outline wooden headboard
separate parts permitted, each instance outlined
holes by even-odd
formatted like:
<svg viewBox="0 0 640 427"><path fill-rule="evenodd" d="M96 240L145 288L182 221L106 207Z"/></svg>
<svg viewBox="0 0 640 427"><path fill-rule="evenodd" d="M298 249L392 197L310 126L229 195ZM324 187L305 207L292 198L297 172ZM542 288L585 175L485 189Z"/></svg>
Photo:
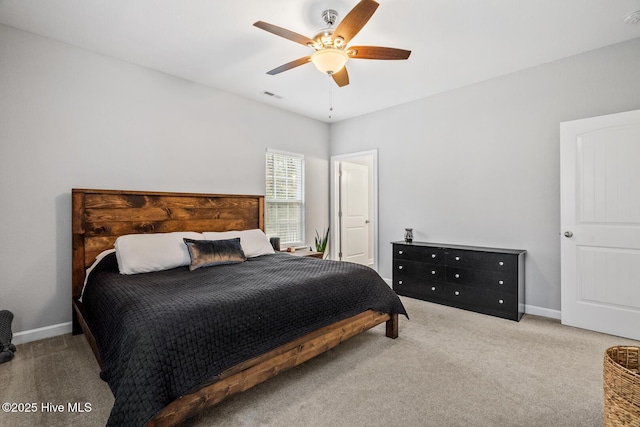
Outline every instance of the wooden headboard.
<svg viewBox="0 0 640 427"><path fill-rule="evenodd" d="M197 232L241 230L258 228L264 230L264 196L158 192L79 189L72 189L72 294L74 298L81 294L84 280L85 269L93 263L97 255L104 250L112 248L117 237L127 234L158 233L181 231L193 231Z"/></svg>

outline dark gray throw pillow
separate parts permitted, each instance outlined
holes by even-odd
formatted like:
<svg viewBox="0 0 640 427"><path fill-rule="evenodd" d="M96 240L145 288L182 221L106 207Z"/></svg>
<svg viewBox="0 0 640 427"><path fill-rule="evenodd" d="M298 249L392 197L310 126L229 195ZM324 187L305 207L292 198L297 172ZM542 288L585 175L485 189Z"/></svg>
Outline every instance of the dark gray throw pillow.
<svg viewBox="0 0 640 427"><path fill-rule="evenodd" d="M199 268L219 265L239 263L246 261L246 257L240 243L240 238L221 240L196 240L184 238L184 241L187 246L191 260L189 268L192 271Z"/></svg>

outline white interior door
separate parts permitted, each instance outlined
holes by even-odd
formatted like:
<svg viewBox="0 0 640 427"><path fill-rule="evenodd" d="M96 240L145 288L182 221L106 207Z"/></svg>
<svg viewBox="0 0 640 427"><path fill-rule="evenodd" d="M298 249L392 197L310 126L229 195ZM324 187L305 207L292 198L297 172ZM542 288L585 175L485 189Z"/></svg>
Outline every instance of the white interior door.
<svg viewBox="0 0 640 427"><path fill-rule="evenodd" d="M369 204L368 200L369 194L368 166L345 162L340 162L340 209L339 213L340 223L340 259L365 265L369 264L369 223L368 216Z"/></svg>
<svg viewBox="0 0 640 427"><path fill-rule="evenodd" d="M562 323L568 325L640 340L640 110L561 123L561 281Z"/></svg>

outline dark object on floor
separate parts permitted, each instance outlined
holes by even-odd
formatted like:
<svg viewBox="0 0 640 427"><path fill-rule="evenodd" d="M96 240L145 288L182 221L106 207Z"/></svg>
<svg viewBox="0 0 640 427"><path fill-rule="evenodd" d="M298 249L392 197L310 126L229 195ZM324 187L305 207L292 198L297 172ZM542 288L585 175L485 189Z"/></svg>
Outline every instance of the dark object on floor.
<svg viewBox="0 0 640 427"><path fill-rule="evenodd" d="M13 359L16 348L11 342L12 338L12 334L11 325L13 319L13 315L10 311L6 310L0 310L0 364L9 361Z"/></svg>

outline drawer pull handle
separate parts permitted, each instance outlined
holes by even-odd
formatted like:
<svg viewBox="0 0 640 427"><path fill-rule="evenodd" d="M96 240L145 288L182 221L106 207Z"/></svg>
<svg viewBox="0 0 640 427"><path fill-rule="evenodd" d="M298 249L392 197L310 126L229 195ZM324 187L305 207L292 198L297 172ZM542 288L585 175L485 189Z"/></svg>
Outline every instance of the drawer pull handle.
<svg viewBox="0 0 640 427"><path fill-rule="evenodd" d="M503 280L499 280L498 283L499 285L503 285L504 283L504 281Z"/></svg>
<svg viewBox="0 0 640 427"><path fill-rule="evenodd" d="M460 274L455 274L455 278L460 278Z"/></svg>
<svg viewBox="0 0 640 427"><path fill-rule="evenodd" d="M502 299L500 299L498 300L499 304L503 304L504 302L504 300Z"/></svg>
<svg viewBox="0 0 640 427"><path fill-rule="evenodd" d="M454 293L457 297L460 293L459 291L455 291Z"/></svg>
<svg viewBox="0 0 640 427"><path fill-rule="evenodd" d="M398 254L402 255L400 254L403 254L403 252L404 251L400 250L399 249Z"/></svg>
<svg viewBox="0 0 640 427"><path fill-rule="evenodd" d="M431 256L432 258L436 258L436 254L432 254Z"/></svg>
<svg viewBox="0 0 640 427"><path fill-rule="evenodd" d="M455 258L456 261L459 261L460 259L459 255L458 257L457 255Z"/></svg>
<svg viewBox="0 0 640 427"><path fill-rule="evenodd" d="M401 264L398 268L400 269L398 270L402 270L403 268L403 267Z"/></svg>
<svg viewBox="0 0 640 427"><path fill-rule="evenodd" d="M402 285L403 283L402 279L401 281L400 279L398 282L399 285Z"/></svg>
<svg viewBox="0 0 640 427"><path fill-rule="evenodd" d="M436 287L431 287L431 290L434 291L436 290Z"/></svg>
<svg viewBox="0 0 640 427"><path fill-rule="evenodd" d="M435 275L436 273L435 269L434 271L433 269L431 272L432 275Z"/></svg>
<svg viewBox="0 0 640 427"><path fill-rule="evenodd" d="M504 264L503 260L502 262L501 260L499 263L500 266L503 266Z"/></svg>

